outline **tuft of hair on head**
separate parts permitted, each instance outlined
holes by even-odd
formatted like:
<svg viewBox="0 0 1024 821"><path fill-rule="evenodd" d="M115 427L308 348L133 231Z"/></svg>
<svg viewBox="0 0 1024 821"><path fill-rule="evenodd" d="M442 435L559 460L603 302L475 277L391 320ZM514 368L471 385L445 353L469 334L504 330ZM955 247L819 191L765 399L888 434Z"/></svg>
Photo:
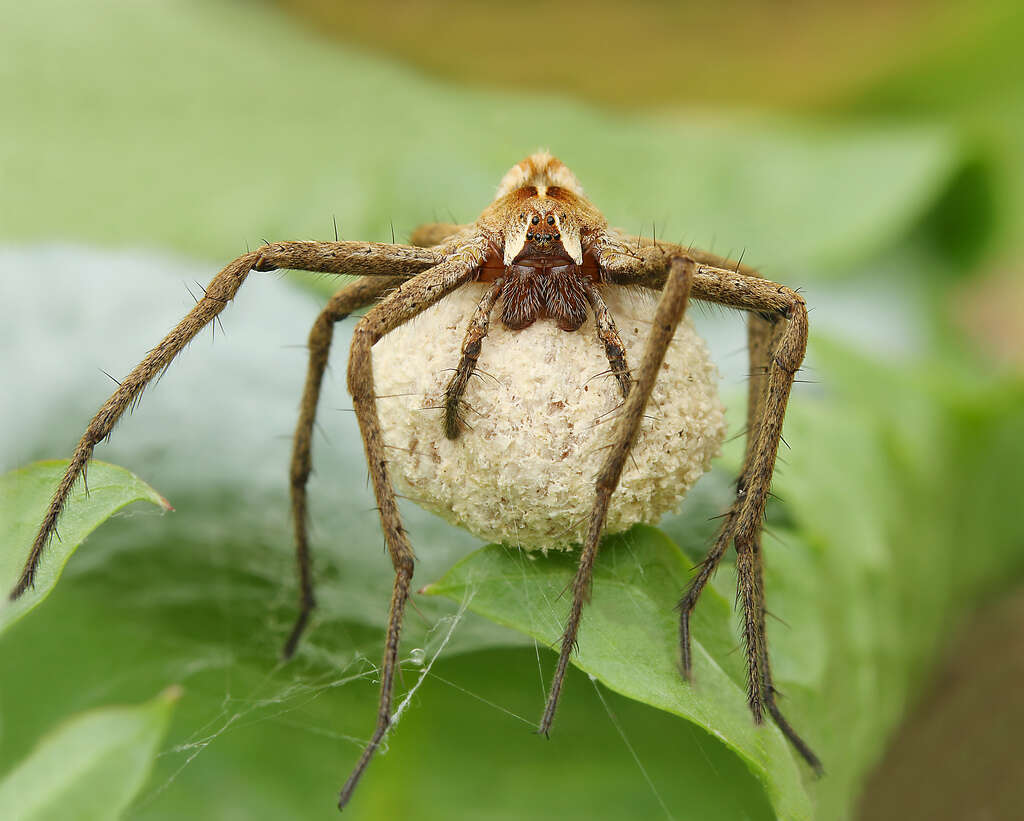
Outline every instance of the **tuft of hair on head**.
<svg viewBox="0 0 1024 821"><path fill-rule="evenodd" d="M546 150L539 150L512 167L503 177L498 187L497 198L503 197L519 189L529 186L533 186L538 188L557 187L568 190L579 196L583 196L583 189L575 176L565 164Z"/></svg>

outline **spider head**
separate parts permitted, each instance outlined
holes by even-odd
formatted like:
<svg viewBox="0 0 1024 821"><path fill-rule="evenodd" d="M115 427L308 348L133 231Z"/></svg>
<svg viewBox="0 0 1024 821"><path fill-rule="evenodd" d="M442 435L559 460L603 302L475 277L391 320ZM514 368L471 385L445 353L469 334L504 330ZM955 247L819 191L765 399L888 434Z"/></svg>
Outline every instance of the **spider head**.
<svg viewBox="0 0 1024 821"><path fill-rule="evenodd" d="M494 239L495 246L501 250L503 266L520 265L545 268L555 264L583 264L588 236L604 228L605 224L599 212L589 203L573 173L559 160L546 152L540 152L524 159L506 173L499 186L496 200L481 216L479 223Z"/></svg>

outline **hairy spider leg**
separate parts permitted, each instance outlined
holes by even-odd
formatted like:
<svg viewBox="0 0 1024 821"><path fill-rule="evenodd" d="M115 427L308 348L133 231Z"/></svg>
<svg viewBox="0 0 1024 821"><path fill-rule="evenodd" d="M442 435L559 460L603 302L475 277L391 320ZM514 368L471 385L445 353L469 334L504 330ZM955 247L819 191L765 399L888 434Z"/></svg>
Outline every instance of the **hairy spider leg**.
<svg viewBox="0 0 1024 821"><path fill-rule="evenodd" d="M299 417L295 430L290 470L290 487L299 589L299 611L294 625L284 645L282 656L286 660L293 655L315 606L314 586L312 574L308 532L307 486L312 466L312 439L321 387L329 356L335 324L345 319L354 311L376 302L380 297L405 281L405 277L364 277L343 287L333 295L312 326L308 340L309 358Z"/></svg>
<svg viewBox="0 0 1024 821"><path fill-rule="evenodd" d="M611 495L617 486L627 458L638 433L643 415L667 349L685 310L696 266L694 260L681 256L670 259L668 277L664 285L639 369L639 375L620 412L611 436L611 448L596 480L596 496L573 584L573 595L570 613L561 641L561 651L539 728L540 732L547 735L551 726L571 653L574 649L584 602L589 599L593 569Z"/></svg>
<svg viewBox="0 0 1024 821"><path fill-rule="evenodd" d="M756 722L761 722L765 709L803 759L819 774L824 770L820 761L778 709L766 642L763 567L760 538L762 522L792 383L805 355L808 330L807 308L802 297L793 290L763 278L746 266L718 267L727 261L714 255L690 250L699 261L691 297L749 312L753 319L748 326L748 342L751 367L751 402L748 412L747 450L737 486L737 495L714 545L699 567L680 603L680 651L685 676L692 675L689 620L699 596L731 543L737 550L738 598L744 610L743 630L748 676L748 703ZM610 252L606 263L613 282L660 288L666 259L673 253L672 246L639 243L631 253Z"/></svg>
<svg viewBox="0 0 1024 821"><path fill-rule="evenodd" d="M338 807L345 806L391 724L392 696L403 613L410 591L414 565L414 554L400 517L387 465L383 438L376 406L372 361L372 346L390 331L411 319L471 279L484 260L485 240L480 239L462 244L442 263L403 284L361 319L354 330L348 366L348 385L362 436L383 530L395 573L380 680L380 698L375 731L339 794Z"/></svg>
<svg viewBox="0 0 1024 821"><path fill-rule="evenodd" d="M779 316L766 317L752 311L748 316L748 356L749 368L746 442L744 462L736 482L738 495L727 512L716 540L697 568L697 572L679 603L680 621L679 627L681 664L684 676L692 681L692 667L690 617L702 590L713 575L722 557L732 543L736 518L744 495L741 489L745 488L763 416L764 397L767 389L767 378L773 353L777 347L784 325ZM756 272L749 270L743 274L760 278Z"/></svg>
<svg viewBox="0 0 1024 821"><path fill-rule="evenodd" d="M334 325L346 318L354 311L374 303L409 277L364 278L346 285L334 294L314 323L308 338L309 360L298 420L294 436L290 473L290 487L299 589L299 613L282 651L282 658L287 659L293 656L316 604L309 546L307 492L308 481L312 468L312 439L320 393L333 339ZM439 244L468 227L442 223L423 225L414 231L410 241L412 246L425 247Z"/></svg>
<svg viewBox="0 0 1024 821"><path fill-rule="evenodd" d="M503 288L505 281L503 277L497 277L485 292L473 314L464 337L460 358L454 374L446 387L444 402L444 428L446 437L453 440L457 438L465 424L461 411L463 397L470 378L475 370L480 354L483 340L488 332L490 316Z"/></svg>
<svg viewBox="0 0 1024 821"><path fill-rule="evenodd" d="M632 377L626 359L626 351L613 318L604 300L596 283L589 279L583 279L583 289L594 315L597 336L603 347L612 373L618 382L623 398L628 397L632 386Z"/></svg>
<svg viewBox="0 0 1024 821"><path fill-rule="evenodd" d="M84 477L95 446L110 434L120 417L139 400L145 387L169 365L183 348L204 328L219 315L235 295L252 270L265 271L284 268L334 274L344 273L367 276L411 276L439 262L438 254L427 249L406 246L359 242L286 242L270 244L242 256L225 266L211 281L195 306L119 385L91 421L73 453L70 463L49 505L19 579L9 596L13 601L32 586L39 563L53 534L72 487L80 476Z"/></svg>
<svg viewBox="0 0 1024 821"><path fill-rule="evenodd" d="M804 760L819 774L823 771L821 762L783 716L776 701L766 641L761 532L763 517L782 433L782 427L793 380L801 366L806 349L808 329L807 310L803 298L790 289L767 280L753 278L731 271L709 267L700 269L697 276L708 275L707 281L699 280L703 297L717 303L750 311L754 319L748 330L754 384L750 390L760 389L748 437L747 453L737 489L737 508L734 519L728 522L736 549L739 596L744 606L744 638L747 649L748 701L756 721L765 709ZM700 590L685 594L680 618L690 616ZM707 584L706 568L702 568L691 587Z"/></svg>

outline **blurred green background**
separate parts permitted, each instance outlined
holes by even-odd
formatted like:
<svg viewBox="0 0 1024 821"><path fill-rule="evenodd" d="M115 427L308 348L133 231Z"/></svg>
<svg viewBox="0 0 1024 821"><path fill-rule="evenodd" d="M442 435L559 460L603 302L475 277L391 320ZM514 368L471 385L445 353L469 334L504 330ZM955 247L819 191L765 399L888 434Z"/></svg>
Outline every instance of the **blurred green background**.
<svg viewBox="0 0 1024 821"><path fill-rule="evenodd" d="M566 161L615 226L736 254L804 292L813 312L808 381L796 390L766 548L773 657L787 710L824 759L829 775L817 782L790 760L756 761L743 752L723 710L689 722L641 702L645 667L613 693L605 670L572 671L550 744L531 735L555 656L540 642L435 597L417 596L404 643L404 691L423 681L348 812L356 818L1011 818L1022 804L1021 605L1024 528L1013 513L1024 490L1024 283L1024 77L1018 45L1024 26L1015 2L629 4L228 2L53 2L6 9L0 39L0 238L2 471L67 454L114 377L127 372L185 310L219 265L265 239L334 238L403 241L419 221L474 219L507 167L542 145ZM90 791L122 790L93 814L71 797L76 768L65 742L29 791L8 775L0 804L13 817L113 817L123 803L125 818L334 818L334 795L373 724L377 657L390 579L341 374L347 332L339 332L321 420L312 496L320 610L299 658L283 667L276 657L295 610L285 471L304 365L303 340L332 279L253 275L215 335L199 338L97 455L134 471L172 501L174 515L135 505L103 526L73 558L51 598L0 636L0 772L26 761L45 735L84 710L149 703L134 759L155 762L129 778L120 759L79 779ZM735 466L737 444L663 529L693 562L708 544ZM409 506L420 584L437 580L479 544ZM743 332L740 317L697 311L722 367L733 428L742 428ZM702 606L703 630L717 665L738 680L728 566ZM2 486L3 567L21 562L24 523L39 516L17 493L47 494L19 473ZM608 548L609 557L644 556L658 540L640 532ZM174 682L185 687L163 735L169 700L150 700ZM123 738L97 728L96 756ZM511 608L498 621L526 628Z"/></svg>

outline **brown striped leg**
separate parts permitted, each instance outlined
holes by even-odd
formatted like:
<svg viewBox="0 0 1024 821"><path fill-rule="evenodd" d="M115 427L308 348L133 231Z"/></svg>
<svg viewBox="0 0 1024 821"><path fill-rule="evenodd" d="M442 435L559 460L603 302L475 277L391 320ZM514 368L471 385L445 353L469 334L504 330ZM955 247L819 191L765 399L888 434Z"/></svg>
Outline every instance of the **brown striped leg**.
<svg viewBox="0 0 1024 821"><path fill-rule="evenodd" d="M766 640L761 541L761 525L781 435L781 429L794 376L799 369L806 349L808 326L806 305L800 296L789 288L761 278L751 269L696 250L693 255L701 261L694 278L692 297L750 312L749 332L751 375L747 449L734 503L719 536L681 601L681 639L684 670L689 671L690 654L688 618L701 592L731 541L737 549L738 597L744 608L743 630L748 671L748 703L756 721L761 721L765 709L803 759L817 772L822 772L822 763L783 716L776 703ZM633 247L612 236L606 266L610 282L657 288L663 280L664 261L673 247L639 243Z"/></svg>
<svg viewBox="0 0 1024 821"><path fill-rule="evenodd" d="M751 376L748 444L735 504L727 521L737 552L738 597L744 604L744 634L748 672L748 703L757 721L766 709L793 747L816 772L822 772L821 762L781 713L776 702L766 641L761 525L781 436L782 426L794 375L800 368L806 348L808 325L804 299L787 287L728 269L700 266L695 282L694 296L752 313L749 335Z"/></svg>
<svg viewBox="0 0 1024 821"><path fill-rule="evenodd" d="M502 291L504 280L500 277L493 282L479 302L467 329L462 346L460 359L455 372L445 389L444 412L444 429L446 437L451 440L457 439L464 425L464 421L461 414L461 404L470 378L474 372L480 355L483 340L488 332L490 316L496 302Z"/></svg>
<svg viewBox="0 0 1024 821"><path fill-rule="evenodd" d="M32 586L41 557L55 531L58 519L74 484L85 472L95 446L110 434L121 415L139 399L144 389L208 323L216 318L236 294L251 270L266 271L283 268L329 273L345 273L367 276L409 277L437 263L438 253L427 249L371 243L347 242L291 242L269 244L231 262L215 276L196 305L120 384L91 421L73 454L68 468L51 501L18 581L10 594L10 599L16 599Z"/></svg>
<svg viewBox="0 0 1024 821"><path fill-rule="evenodd" d="M402 278L389 277L361 278L347 285L334 294L314 323L308 338L309 359L299 418L294 435L290 474L290 485L297 567L300 587L299 612L295 623L282 651L283 658L288 659L293 655L315 605L308 537L307 486L312 464L311 459L312 439L322 381L328 361L335 323L342 321L352 312L375 302L384 294L402 283Z"/></svg>
<svg viewBox="0 0 1024 821"><path fill-rule="evenodd" d="M763 589L763 564L759 536L751 555L753 559L749 566L750 580L740 580L740 588L750 587L760 592L760 612L756 627L758 633L757 642L762 654L761 671L763 678L763 693L764 707L787 739L818 776L824 775L824 768L820 760L810 747L800 736L781 712L776 701L777 692L774 687L765 630L766 622L766 612Z"/></svg>
<svg viewBox="0 0 1024 821"><path fill-rule="evenodd" d="M754 440L749 444L738 493L739 507L735 515L733 537L737 552L739 594L745 605L744 635L747 647L748 669L748 701L757 720L769 699L774 701L767 682L764 616L760 539L761 525L781 436L782 425L794 376L802 363L807 341L807 312L803 299L789 288L720 269L703 268L698 272L714 278L702 283L709 298L726 305L742 303L753 297L759 304L751 307L763 316L771 316L779 322L780 329L762 327L752 333L755 343L777 340L767 360L767 373L757 377L762 383L761 401L756 405L757 427L747 434ZM797 747L802 753L806 746L801 743ZM807 762L820 767L816 759Z"/></svg>
<svg viewBox="0 0 1024 821"><path fill-rule="evenodd" d="M748 399L748 432L743 474L749 470L755 451L756 437L748 433L761 429L774 352L779 348L786 325L781 316L766 316L753 312L748 315L748 345L750 373ZM823 767L817 756L796 732L777 706L766 636L765 604L763 590L763 562L761 548L761 536L759 532L752 554L757 560L750 565L755 578L748 584L761 592L760 602L761 614L757 621L759 633L757 641L762 653L761 669L764 683L763 694L765 708L788 740L818 775L823 774ZM718 267L730 268L719 263Z"/></svg>
<svg viewBox="0 0 1024 821"><path fill-rule="evenodd" d="M597 285L589 279L583 279L583 286L586 297L594 313L597 335L603 346L612 372L619 384L623 397L628 397L632 383L632 378L626 359L626 351L618 332L614 321Z"/></svg>
<svg viewBox="0 0 1024 821"><path fill-rule="evenodd" d="M782 426L795 373L799 370L806 349L808 326L806 305L801 297L789 288L731 271L701 266L694 289L705 299L750 311L764 321L755 321L750 330L753 389L760 386L760 400L755 403L752 419L756 427L748 431L748 446L737 497L738 507L731 519L737 555L738 595L744 606L744 633L748 671L748 703L757 721L765 709L796 750L817 773L822 771L821 762L781 713L776 703L766 642L761 531L763 516L782 432Z"/></svg>
<svg viewBox="0 0 1024 821"><path fill-rule="evenodd" d="M721 559L732 542L734 525L745 491L749 467L763 413L763 404L769 367L783 324L778 318L768 319L756 313L749 313L748 318L748 351L750 372L748 390L746 452L743 466L737 479L737 498L726 515L718 537L698 568L678 606L680 613L680 650L683 673L688 680L692 679L692 666L690 617L702 591L714 573Z"/></svg>
<svg viewBox="0 0 1024 821"><path fill-rule="evenodd" d="M376 407L371 347L387 333L409 320L469 280L484 260L484 244L480 242L462 248L447 261L403 284L361 319L354 331L348 367L348 384L361 433L385 538L395 573L380 680L380 699L375 732L339 794L339 808L343 808L350 798L360 778L390 727L393 687L397 664L401 624L414 570L414 554L399 514L388 470L385 448Z"/></svg>
<svg viewBox="0 0 1024 821"><path fill-rule="evenodd" d="M567 624L561 640L561 652L539 729L542 733L547 734L551 726L570 656L575 646L583 604L589 597L593 566L595 560L611 494L617 486L625 463L636 437L666 351L685 310L696 265L693 260L682 255L669 259L668 273L639 368L639 375L618 416L611 438L611 449L596 479L596 497L573 585L573 599Z"/></svg>
<svg viewBox="0 0 1024 821"><path fill-rule="evenodd" d="M702 591L716 570L718 565L732 542L733 536L733 527L738 504L734 503L723 522L723 526L711 549L697 567L697 571L677 607L680 613L679 639L680 643L680 658L683 675L688 680L692 680L692 647L690 627L690 617Z"/></svg>

